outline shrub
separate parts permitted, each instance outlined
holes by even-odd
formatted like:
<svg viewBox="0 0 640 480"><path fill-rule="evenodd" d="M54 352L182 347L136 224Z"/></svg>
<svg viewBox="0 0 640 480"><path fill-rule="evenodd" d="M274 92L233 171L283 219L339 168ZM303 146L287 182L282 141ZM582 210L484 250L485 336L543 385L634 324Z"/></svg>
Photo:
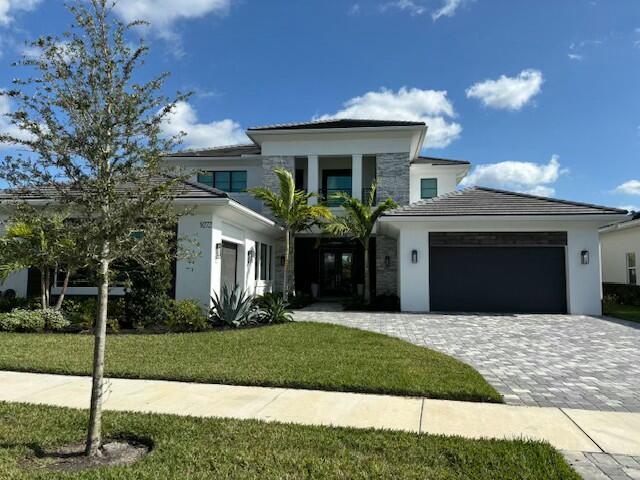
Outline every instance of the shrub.
<svg viewBox="0 0 640 480"><path fill-rule="evenodd" d="M288 310L288 305L281 294L275 293L266 293L256 299L256 304L259 309L257 316L259 322L262 323L271 324L284 323L293 321L293 317Z"/></svg>
<svg viewBox="0 0 640 480"><path fill-rule="evenodd" d="M213 305L210 311L210 318L213 324L224 325L237 328L254 324L257 322L257 307L248 292L244 291L238 286L231 290L226 285L223 287L221 299L214 291L214 296L211 297Z"/></svg>
<svg viewBox="0 0 640 480"><path fill-rule="evenodd" d="M208 321L206 316L203 312L201 305L195 300L180 300L178 301L170 299L167 303L166 316L166 325L169 330L173 332L196 332L205 330L208 326Z"/></svg>
<svg viewBox="0 0 640 480"><path fill-rule="evenodd" d="M39 332L45 329L46 324L45 317L42 310L32 310L16 309L11 312L0 314L0 331L17 332Z"/></svg>
<svg viewBox="0 0 640 480"><path fill-rule="evenodd" d="M305 307L311 304L315 301L311 295L298 292L295 296L290 296L288 302L288 309L300 309Z"/></svg>
<svg viewBox="0 0 640 480"><path fill-rule="evenodd" d="M613 296L617 297L617 303L625 305L640 306L640 285L619 284L613 283L603 283L603 293L605 297Z"/></svg>
<svg viewBox="0 0 640 480"><path fill-rule="evenodd" d="M52 309L39 310L45 322L45 330L56 331L62 330L66 328L70 325L70 322L66 319L61 311Z"/></svg>
<svg viewBox="0 0 640 480"><path fill-rule="evenodd" d="M4 295L0 298L0 313L6 313L10 312L15 309L27 309L28 304L29 300L25 298L8 296Z"/></svg>
<svg viewBox="0 0 640 480"><path fill-rule="evenodd" d="M126 289L124 305L125 309L124 314L126 328L134 327L140 329L163 324L168 320L167 316L169 307L171 282L171 270L169 262L162 263L162 264L144 267L137 265L124 269L131 285Z"/></svg>
<svg viewBox="0 0 640 480"><path fill-rule="evenodd" d="M98 305L97 298L93 297L81 298L68 299L64 301L63 310L70 323L83 330L91 330L97 317ZM109 298L108 311L107 329L112 332L116 332L120 330L120 323L123 319L124 315L124 300L121 298L113 297Z"/></svg>

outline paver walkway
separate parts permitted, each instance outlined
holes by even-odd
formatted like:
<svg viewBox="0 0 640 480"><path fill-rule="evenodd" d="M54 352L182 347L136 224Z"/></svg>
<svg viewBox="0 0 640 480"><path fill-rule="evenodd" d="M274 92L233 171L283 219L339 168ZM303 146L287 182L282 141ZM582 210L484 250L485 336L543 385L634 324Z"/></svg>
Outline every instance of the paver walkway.
<svg viewBox="0 0 640 480"><path fill-rule="evenodd" d="M587 479L612 478L638 478L640 472L640 413L604 412L449 401L353 393L189 383L151 380L108 379L104 404L106 410L145 412L211 417L221 417L362 428L378 428L479 438L529 438L548 441L563 452L571 464ZM89 403L91 379L86 377L0 371L0 401L24 402L85 409Z"/></svg>
<svg viewBox="0 0 640 480"><path fill-rule="evenodd" d="M514 405L549 406L608 411L640 412L640 324L609 321L597 317L564 315L517 315L427 314L300 311L295 312L295 320L316 321L344 325L398 337L415 344L435 349L455 357L473 366L503 395L506 403Z"/></svg>

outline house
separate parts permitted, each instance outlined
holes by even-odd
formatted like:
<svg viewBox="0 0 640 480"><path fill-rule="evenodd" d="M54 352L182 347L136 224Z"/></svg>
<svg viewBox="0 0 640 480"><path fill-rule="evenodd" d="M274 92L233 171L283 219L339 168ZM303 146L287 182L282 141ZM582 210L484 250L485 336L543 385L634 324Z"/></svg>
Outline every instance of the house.
<svg viewBox="0 0 640 480"><path fill-rule="evenodd" d="M165 156L165 161L193 171L193 176L175 202L195 205L193 214L181 218L177 233L197 239L203 254L194 262L178 262L175 269L175 298L195 298L208 306L210 293L219 291L222 285L237 284L255 293L282 289L283 261L283 233L267 212L246 190L261 185L277 190L276 166L286 168L294 175L297 187L318 194L312 201L324 202L338 215L342 209L330 195L340 191L363 199L375 178L378 183L377 198L391 197L401 206L381 217L370 245L370 267L373 293L399 295L403 311L538 312L552 313L601 314L601 299L599 228L626 218L624 210L479 187L458 190L458 185L471 168L468 162L419 155L428 129L423 122L341 119L249 128L246 133L253 143L246 145L177 152ZM362 291L364 280L363 248L349 239L329 237L317 229L295 236L293 260L297 290L325 297L351 296ZM8 284L24 295L28 289L28 274L16 273Z"/></svg>
<svg viewBox="0 0 640 480"><path fill-rule="evenodd" d="M638 262L640 262L640 213L636 213L631 220L607 226L600 230L602 266L603 283L633 285L640 285L637 274Z"/></svg>

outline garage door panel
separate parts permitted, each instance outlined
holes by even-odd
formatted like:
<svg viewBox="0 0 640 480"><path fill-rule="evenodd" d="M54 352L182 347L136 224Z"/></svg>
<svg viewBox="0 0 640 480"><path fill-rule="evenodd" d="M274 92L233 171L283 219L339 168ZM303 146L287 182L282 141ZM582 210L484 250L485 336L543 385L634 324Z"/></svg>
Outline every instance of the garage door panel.
<svg viewBox="0 0 640 480"><path fill-rule="evenodd" d="M560 247L444 247L432 246L430 252L430 302L432 311L491 312L504 313L519 312L542 313L566 313L566 284L564 248Z"/></svg>

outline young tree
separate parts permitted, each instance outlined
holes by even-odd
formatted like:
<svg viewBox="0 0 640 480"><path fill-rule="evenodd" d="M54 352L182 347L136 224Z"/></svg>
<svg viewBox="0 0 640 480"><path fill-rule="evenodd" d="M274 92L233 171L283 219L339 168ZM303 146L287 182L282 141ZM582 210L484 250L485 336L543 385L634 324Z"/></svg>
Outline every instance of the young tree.
<svg viewBox="0 0 640 480"><path fill-rule="evenodd" d="M5 235L0 238L0 279L4 280L10 273L29 268L36 268L40 274L41 302L42 309L52 308L50 296L53 279L50 273L64 271L64 278L61 292L53 308L60 310L68 287L70 275L82 266L82 257L77 255L78 247L78 236L74 226L69 221L68 214L57 209L39 208L18 204L11 213L11 217Z"/></svg>
<svg viewBox="0 0 640 480"><path fill-rule="evenodd" d="M327 233L339 236L347 236L360 242L364 250L364 299L366 303L370 302L369 246L369 241L376 222L383 213L398 206L392 199L388 198L374 207L376 198L377 183L374 181L371 186L369 194L364 202L354 198L342 192L336 194L332 197L340 201L345 212L345 216L335 216L324 227Z"/></svg>
<svg viewBox="0 0 640 480"><path fill-rule="evenodd" d="M0 135L0 142L21 146L23 153L7 156L0 164L0 175L16 190L34 192L65 206L81 224L86 246L82 254L97 270L98 312L94 328L93 376L86 455L101 456L101 420L108 293L114 266L130 260L153 265L167 255L177 213L171 201L185 176L172 175L161 159L161 153L172 150L180 137L163 138L161 126L178 102L189 96L179 94L171 101L159 93L167 74L142 82L138 80L138 70L148 49L142 42L133 48L128 40L128 31L141 22L126 25L113 18L113 4L104 0L90 0L67 7L74 18L72 29L61 38L43 37L32 44L42 52L37 58L27 56L18 64L33 70L33 75L15 82L12 90L5 92L18 106L8 117L20 135Z"/></svg>
<svg viewBox="0 0 640 480"><path fill-rule="evenodd" d="M276 193L264 187L255 188L249 190L255 197L263 202L280 222L285 230L284 274L283 283L283 292L286 300L291 288L295 293L295 275L292 275L292 285L288 286L288 279L290 255L294 252L293 235L299 232L311 229L314 225L318 225L322 220L331 218L331 212L327 207L320 205L309 205L308 200L316 195L295 189L295 183L290 171L277 167L273 172L277 175L280 185L280 191Z"/></svg>

